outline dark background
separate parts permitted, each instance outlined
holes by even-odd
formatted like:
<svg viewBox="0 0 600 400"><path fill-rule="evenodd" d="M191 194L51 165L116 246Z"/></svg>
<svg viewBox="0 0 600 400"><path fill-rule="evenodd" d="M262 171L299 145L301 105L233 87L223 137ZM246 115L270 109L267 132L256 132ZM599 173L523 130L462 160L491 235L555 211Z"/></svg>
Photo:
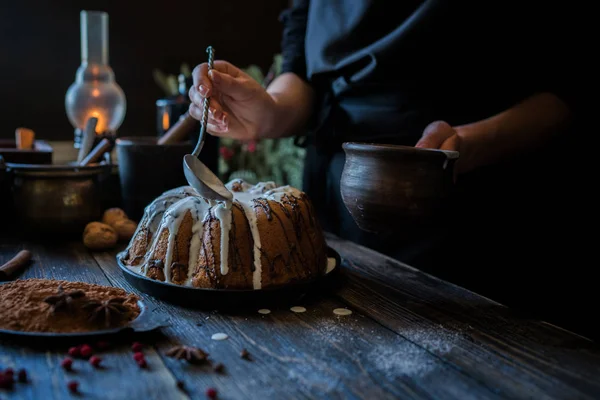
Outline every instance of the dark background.
<svg viewBox="0 0 600 400"><path fill-rule="evenodd" d="M0 92L3 96L0 117L0 138L13 138L15 127L24 126L33 129L38 138L46 140L72 140L74 131L65 114L64 100L67 89L74 79L76 70L80 64L80 10L101 10L109 13L109 63L114 70L117 81L124 91L127 99L127 113L118 135L156 135L155 120L156 114L155 101L165 95L153 80L152 71L156 67L167 73L178 75L181 63L186 62L191 68L206 60L205 48L209 45L214 46L217 58L225 59L242 68L254 63L266 70L280 49L282 26L278 19L279 14L288 5L286 0L230 1L194 1L190 0L168 1L43 1L26 0L3 2L0 11Z"/></svg>

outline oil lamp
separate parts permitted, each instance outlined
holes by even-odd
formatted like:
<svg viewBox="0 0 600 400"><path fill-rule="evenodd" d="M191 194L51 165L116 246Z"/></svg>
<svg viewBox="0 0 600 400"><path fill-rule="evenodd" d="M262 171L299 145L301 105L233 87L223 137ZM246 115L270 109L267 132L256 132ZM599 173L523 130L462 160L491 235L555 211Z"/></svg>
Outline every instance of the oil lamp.
<svg viewBox="0 0 600 400"><path fill-rule="evenodd" d="M89 118L94 116L98 119L96 129L97 140L106 137L110 139L116 137L116 132L122 123L126 112L126 98L120 86L116 83L114 73L108 62L108 16L107 12L81 10L80 15L81 55L81 63L76 72L75 80L66 93L65 102L66 113L70 122L75 129L74 147L79 148L83 131Z"/></svg>

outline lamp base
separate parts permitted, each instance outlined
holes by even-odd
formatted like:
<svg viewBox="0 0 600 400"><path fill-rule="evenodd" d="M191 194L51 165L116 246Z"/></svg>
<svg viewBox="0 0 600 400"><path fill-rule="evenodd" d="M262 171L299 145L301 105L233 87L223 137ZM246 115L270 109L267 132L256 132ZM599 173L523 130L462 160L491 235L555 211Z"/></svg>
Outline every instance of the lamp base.
<svg viewBox="0 0 600 400"><path fill-rule="evenodd" d="M81 143L82 139L83 131L82 129L76 128L74 131L74 148L79 149L81 148Z"/></svg>

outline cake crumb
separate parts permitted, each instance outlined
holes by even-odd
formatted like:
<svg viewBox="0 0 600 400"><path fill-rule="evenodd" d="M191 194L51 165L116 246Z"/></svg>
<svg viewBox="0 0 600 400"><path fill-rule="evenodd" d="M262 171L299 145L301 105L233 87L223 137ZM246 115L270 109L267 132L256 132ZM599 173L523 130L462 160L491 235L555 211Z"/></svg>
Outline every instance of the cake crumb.
<svg viewBox="0 0 600 400"><path fill-rule="evenodd" d="M352 311L345 308L337 308L333 310L333 313L340 316L344 316L351 315L352 313Z"/></svg>
<svg viewBox="0 0 600 400"><path fill-rule="evenodd" d="M217 340L219 341L221 340L225 340L229 338L229 337L227 334L223 333L216 333L211 336L212 341L213 340Z"/></svg>

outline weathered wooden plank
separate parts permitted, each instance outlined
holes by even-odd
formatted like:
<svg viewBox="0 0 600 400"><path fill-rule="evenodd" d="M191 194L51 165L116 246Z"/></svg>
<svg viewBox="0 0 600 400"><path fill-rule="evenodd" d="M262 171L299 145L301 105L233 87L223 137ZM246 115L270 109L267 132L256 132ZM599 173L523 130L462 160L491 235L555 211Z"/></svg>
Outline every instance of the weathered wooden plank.
<svg viewBox="0 0 600 400"><path fill-rule="evenodd" d="M208 313L172 305L141 294L150 303L171 316L172 327L164 330L173 343L155 343L162 355L174 343L200 346L207 351L216 362L224 362L227 375L202 374L182 363L165 358L165 362L178 378L184 381L191 392L197 393L207 386L214 386L228 398L399 398L497 398L496 394L460 371L450 366L437 357L359 313L341 317L334 315L331 310L342 306L341 302L325 297L304 305L308 312L297 314L282 305L267 315L244 311L237 314L217 312ZM95 254L96 260L116 286L135 291L122 276L112 252ZM211 341L210 336L217 332L227 333L231 338L222 342ZM247 348L253 357L252 361L242 360L239 355L242 348Z"/></svg>
<svg viewBox="0 0 600 400"><path fill-rule="evenodd" d="M174 377L163 364L159 355L151 347L144 350L150 368L143 370L139 368L132 358L132 354L128 343L116 343L113 349L100 353L105 368L96 371L86 360L76 360L73 373L68 373L61 368L60 363L65 356L68 345L50 343L42 339L28 340L15 340L8 337L2 337L0 347L0 366L6 368L10 367L16 370L24 368L29 372L30 384L16 384L10 394L10 398L36 399L62 399L71 397L67 387L67 382L73 379L80 383L80 389L84 398L101 399L167 398L171 399L190 398L177 389ZM33 263L22 273L21 278L49 278L88 282L106 285L110 284L103 272L80 243L73 243L68 245L49 247L27 243L24 247L32 252ZM0 248L0 261L10 259L23 245L5 241ZM0 397L4 398L4 391L0 388Z"/></svg>
<svg viewBox="0 0 600 400"><path fill-rule="evenodd" d="M600 394L600 384L595 378L600 371L600 353L587 341L570 333L542 323L516 318L506 307L458 287L439 280L367 249L329 237L328 242L341 253L345 263L344 276L347 282L338 293L341 299L369 315L380 323L455 365L470 375L511 398L531 397L542 398L597 398ZM450 347L452 351L440 351L440 345Z"/></svg>

